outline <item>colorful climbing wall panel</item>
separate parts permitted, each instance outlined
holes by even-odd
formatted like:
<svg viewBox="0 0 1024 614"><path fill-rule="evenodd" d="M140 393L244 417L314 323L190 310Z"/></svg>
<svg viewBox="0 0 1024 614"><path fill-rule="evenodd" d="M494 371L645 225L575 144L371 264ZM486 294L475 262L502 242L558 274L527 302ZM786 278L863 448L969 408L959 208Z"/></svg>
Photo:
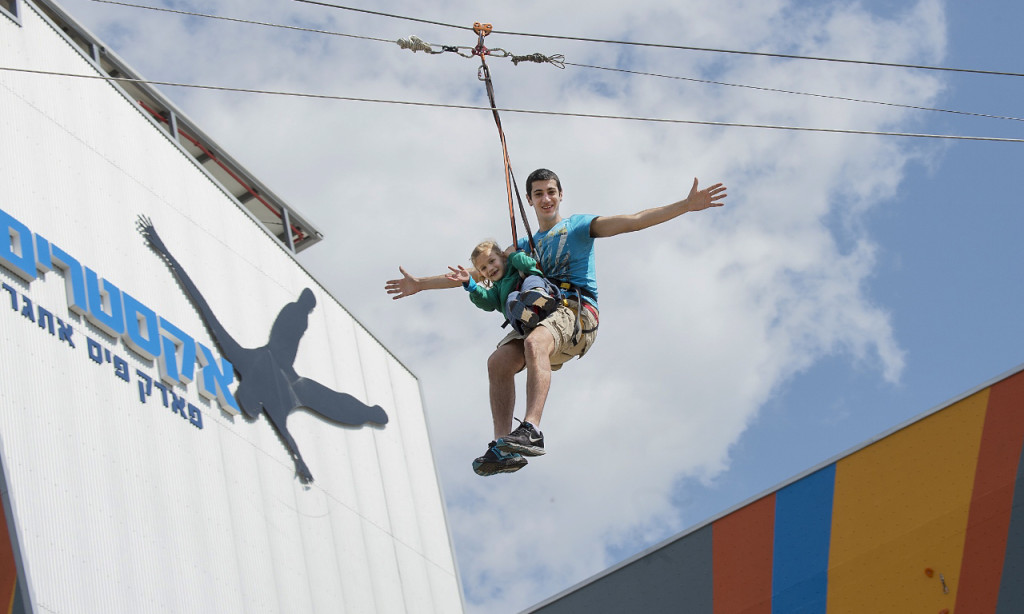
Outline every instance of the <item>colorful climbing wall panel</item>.
<svg viewBox="0 0 1024 614"><path fill-rule="evenodd" d="M531 612L572 612L584 605L589 612L684 612L691 614L841 614L866 611L875 614L1021 614L1024 607L1024 371L1017 371L803 476L754 501L668 541L535 607Z"/></svg>

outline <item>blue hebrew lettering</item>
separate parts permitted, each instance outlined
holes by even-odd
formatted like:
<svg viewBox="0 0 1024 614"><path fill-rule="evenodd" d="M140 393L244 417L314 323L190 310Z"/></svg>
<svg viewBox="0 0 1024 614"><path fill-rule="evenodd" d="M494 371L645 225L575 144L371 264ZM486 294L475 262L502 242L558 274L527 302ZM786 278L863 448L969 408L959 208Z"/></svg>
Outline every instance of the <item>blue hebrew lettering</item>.
<svg viewBox="0 0 1024 614"><path fill-rule="evenodd" d="M162 398L162 403L164 407L169 407L168 392L168 387L164 384L158 381L153 381L153 386L160 390Z"/></svg>
<svg viewBox="0 0 1024 614"><path fill-rule="evenodd" d="M172 412L180 415L183 419L187 419L186 408L187 401L184 397L180 397L171 391L172 400L171 405Z"/></svg>
<svg viewBox="0 0 1024 614"><path fill-rule="evenodd" d="M161 337L163 349L158 359L158 363L161 379L172 384L178 383L186 384L194 380L196 361L196 345L194 339L166 320L160 317L160 328L167 334Z"/></svg>
<svg viewBox="0 0 1024 614"><path fill-rule="evenodd" d="M11 300L11 306L12 310L17 311L18 309L18 303L17 299L18 295L15 289L11 286L6 283L2 283L2 288L10 294Z"/></svg>
<svg viewBox="0 0 1024 614"><path fill-rule="evenodd" d="M77 259L71 256L55 245L51 245L51 263L64 274L65 284L68 306L71 311L80 315L86 315L88 308L86 286L82 267Z"/></svg>
<svg viewBox="0 0 1024 614"><path fill-rule="evenodd" d="M161 351L161 345L158 319L156 313L126 292L122 293L126 334L123 338L129 347L144 357L151 360L160 355Z"/></svg>
<svg viewBox="0 0 1024 614"><path fill-rule="evenodd" d="M150 395L152 391L152 385L153 381L152 378L142 371L137 369L136 373L139 378L138 382L140 402L145 403L146 401L146 396Z"/></svg>
<svg viewBox="0 0 1024 614"><path fill-rule="evenodd" d="M30 320L34 323L35 321L35 313L32 302L30 298L24 295L22 295L23 302L22 315Z"/></svg>
<svg viewBox="0 0 1024 614"><path fill-rule="evenodd" d="M101 365L103 361L102 349L101 345L90 337L87 337L87 345L89 358Z"/></svg>
<svg viewBox="0 0 1024 614"><path fill-rule="evenodd" d="M26 226L0 208L0 264L27 282L33 281L36 277L36 260L32 233Z"/></svg>
<svg viewBox="0 0 1024 614"><path fill-rule="evenodd" d="M201 411L197 407L190 403L188 405L189 419L190 423L195 426L199 429L203 429L203 424Z"/></svg>
<svg viewBox="0 0 1024 614"><path fill-rule="evenodd" d="M52 263L50 251L50 244L45 238L37 234L35 237L36 245L36 268L41 273L45 273L52 269Z"/></svg>
<svg viewBox="0 0 1024 614"><path fill-rule="evenodd" d="M92 269L85 267L86 283L88 299L88 311L86 316L91 322L111 336L117 337L125 333L125 325L121 293L117 286L98 277Z"/></svg>
<svg viewBox="0 0 1024 614"><path fill-rule="evenodd" d="M208 399L217 399L223 409L234 415L240 414L240 409L232 393L228 388L234 381L234 367L226 358L222 358L219 366L213 352L203 344L199 344L200 351L199 361L202 368L199 375L199 394Z"/></svg>
<svg viewBox="0 0 1024 614"><path fill-rule="evenodd" d="M123 358L115 355L113 359L113 363L115 370L115 375L126 382L130 382L130 378L128 364Z"/></svg>
<svg viewBox="0 0 1024 614"><path fill-rule="evenodd" d="M50 334L55 335L54 322L54 317L52 313L40 306L37 306L38 314L38 326L44 330L48 328Z"/></svg>
<svg viewBox="0 0 1024 614"><path fill-rule="evenodd" d="M70 347L74 348L76 347L71 337L74 331L70 323L66 323L59 317L57 318L58 326L58 337L60 341L66 341Z"/></svg>

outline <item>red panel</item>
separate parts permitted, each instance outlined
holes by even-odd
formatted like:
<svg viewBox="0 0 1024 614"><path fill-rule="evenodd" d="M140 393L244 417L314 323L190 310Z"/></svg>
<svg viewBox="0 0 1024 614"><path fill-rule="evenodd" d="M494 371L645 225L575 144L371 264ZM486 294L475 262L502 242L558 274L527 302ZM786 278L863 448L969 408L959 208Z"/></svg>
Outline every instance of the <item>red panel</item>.
<svg viewBox="0 0 1024 614"><path fill-rule="evenodd" d="M720 519L713 524L713 614L771 614L772 604L772 575L775 508L775 495L771 494Z"/></svg>
<svg viewBox="0 0 1024 614"><path fill-rule="evenodd" d="M4 509L0 504L0 611L7 613L10 609L16 586L17 574L11 542L7 527Z"/></svg>
<svg viewBox="0 0 1024 614"><path fill-rule="evenodd" d="M955 611L959 614L990 614L996 610L1017 470L1024 441L1024 371L992 386L986 416L966 532L966 539L960 575L960 583Z"/></svg>

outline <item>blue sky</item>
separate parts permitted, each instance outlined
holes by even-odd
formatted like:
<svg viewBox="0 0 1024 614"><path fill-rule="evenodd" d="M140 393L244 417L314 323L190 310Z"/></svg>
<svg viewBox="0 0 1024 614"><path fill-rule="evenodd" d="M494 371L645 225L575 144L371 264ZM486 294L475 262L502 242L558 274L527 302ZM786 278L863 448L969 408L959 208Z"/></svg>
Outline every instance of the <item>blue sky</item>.
<svg viewBox="0 0 1024 614"><path fill-rule="evenodd" d="M400 265L425 276L465 262L475 242L508 235L500 153L489 113L168 89L166 94L225 149L324 231L327 238L299 259L421 382L469 612L519 610L1024 363L1020 262L1024 261L1020 158L1024 144L805 133L502 114L513 163L521 180L538 165L559 171L566 191L563 213L622 214L684 198L693 177L729 186L728 206L598 244L602 328L594 352L556 375L543 425L550 453L516 474L483 481L468 468L490 436L484 361L502 332L494 315L474 310L459 292L427 293L393 303L382 289ZM716 1L483 5L460 1L436 5L392 0L373 4L374 10L466 25L483 19L507 30L1024 73L1020 2L882 2ZM79 0L62 4L142 75L155 80L451 104L485 104L474 60L417 54L379 43L177 16ZM1024 138L1021 122L867 105L588 70L491 62L499 104L512 108L865 130ZM1024 77L974 75L633 48L493 35L489 44L518 53L564 53L569 62L994 115L1020 116ZM472 45L459 31L277 0L175 3L174 8L390 39L415 34L433 43ZM507 560L520 562L510 578Z"/></svg>
<svg viewBox="0 0 1024 614"><path fill-rule="evenodd" d="M873 211L863 222L879 247L878 264L866 285L867 293L890 312L897 340L907 353L907 364L898 383L881 382L873 372L842 357L825 358L789 382L762 409L758 421L742 436L733 451L731 468L700 496L690 498L682 505L696 516L712 515L952 399L1024 363L1024 319L1019 316L1024 294L1020 268L1024 255L1020 234L1024 226L1024 181L1020 172L1020 145L960 141L944 147L945 151L932 163L910 165L892 201ZM956 3L945 3L948 42L941 66L1019 73L1024 69L1017 26L1024 17L1024 6L1013 2ZM931 107L1020 118L1019 101L1024 94L1024 78L953 73L943 77L946 90ZM1023 138L1024 123L926 112L927 123L915 128L916 132ZM891 2L866 3L884 12Z"/></svg>

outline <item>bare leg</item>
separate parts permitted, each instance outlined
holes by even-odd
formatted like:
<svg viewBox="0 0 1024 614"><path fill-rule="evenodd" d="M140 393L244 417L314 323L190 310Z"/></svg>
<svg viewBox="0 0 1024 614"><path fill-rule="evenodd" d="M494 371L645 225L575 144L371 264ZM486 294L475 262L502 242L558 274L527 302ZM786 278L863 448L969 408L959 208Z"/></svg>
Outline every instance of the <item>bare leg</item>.
<svg viewBox="0 0 1024 614"><path fill-rule="evenodd" d="M488 359L488 372L490 392L490 401L495 439L500 438L510 432L515 405L515 386L514 377L516 373L522 369L525 363L522 341L513 341L496 349Z"/></svg>
<svg viewBox="0 0 1024 614"><path fill-rule="evenodd" d="M542 415L550 387L551 377L550 355L554 348L554 339L549 330L543 327L538 327L526 338L524 346L524 353L527 371L527 404L525 420L538 428Z"/></svg>

